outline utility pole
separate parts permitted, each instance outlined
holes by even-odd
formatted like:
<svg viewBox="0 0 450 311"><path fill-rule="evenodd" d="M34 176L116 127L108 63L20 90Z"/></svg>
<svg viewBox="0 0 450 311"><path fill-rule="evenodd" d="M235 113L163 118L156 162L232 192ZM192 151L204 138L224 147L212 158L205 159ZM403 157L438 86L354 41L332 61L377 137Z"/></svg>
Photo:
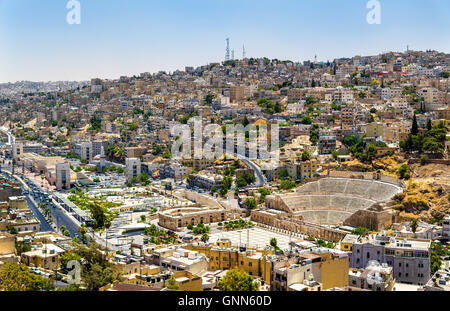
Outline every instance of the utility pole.
<svg viewBox="0 0 450 311"><path fill-rule="evenodd" d="M247 228L247 248L249 248L250 247L249 242L249 230L251 229Z"/></svg>

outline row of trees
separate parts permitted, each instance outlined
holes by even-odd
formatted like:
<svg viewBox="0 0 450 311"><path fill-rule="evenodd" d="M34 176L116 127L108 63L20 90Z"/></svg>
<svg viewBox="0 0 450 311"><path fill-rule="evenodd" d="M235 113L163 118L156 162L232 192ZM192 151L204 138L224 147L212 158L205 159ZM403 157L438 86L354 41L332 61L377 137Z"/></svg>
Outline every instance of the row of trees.
<svg viewBox="0 0 450 311"><path fill-rule="evenodd" d="M438 126L432 127L430 119L427 124L427 129L424 134L420 134L419 131L416 117L414 114L413 122L410 135L408 137L405 141L401 141L399 145L402 149L408 152L416 152L420 153L424 152L437 153L444 153L445 148L445 144L447 129L443 123L439 124Z"/></svg>

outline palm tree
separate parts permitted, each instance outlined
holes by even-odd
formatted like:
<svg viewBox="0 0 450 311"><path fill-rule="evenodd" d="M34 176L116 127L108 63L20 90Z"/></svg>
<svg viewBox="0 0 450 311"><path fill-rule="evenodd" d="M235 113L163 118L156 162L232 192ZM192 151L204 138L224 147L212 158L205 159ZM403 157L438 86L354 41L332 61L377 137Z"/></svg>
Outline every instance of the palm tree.
<svg viewBox="0 0 450 311"><path fill-rule="evenodd" d="M270 245L274 248L275 251L277 248L277 242L276 238L272 238L270 241Z"/></svg>
<svg viewBox="0 0 450 311"><path fill-rule="evenodd" d="M209 237L207 233L203 233L201 237L201 241L205 243L209 240Z"/></svg>
<svg viewBox="0 0 450 311"><path fill-rule="evenodd" d="M48 217L50 213L51 213L50 208L46 207L48 208L43 209L45 210L43 211L45 216Z"/></svg>
<svg viewBox="0 0 450 311"><path fill-rule="evenodd" d="M81 240L84 242L86 239L86 234L88 231L88 229L84 223L83 222L79 228L78 227L78 231L80 234Z"/></svg>

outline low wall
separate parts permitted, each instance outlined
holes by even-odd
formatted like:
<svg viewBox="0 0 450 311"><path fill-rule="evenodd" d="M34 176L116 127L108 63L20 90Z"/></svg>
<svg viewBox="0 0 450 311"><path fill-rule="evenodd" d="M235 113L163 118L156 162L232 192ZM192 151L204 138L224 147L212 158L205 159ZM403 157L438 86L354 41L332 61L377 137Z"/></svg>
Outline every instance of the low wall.
<svg viewBox="0 0 450 311"><path fill-rule="evenodd" d="M382 211L360 210L354 213L354 214L344 221L344 225L348 225L356 227L364 227L374 231L379 231L387 228L391 225L396 221L396 216L390 210Z"/></svg>
<svg viewBox="0 0 450 311"><path fill-rule="evenodd" d="M423 160L424 164L439 164L450 165L450 160L442 159L425 159L427 160ZM420 159L414 158L410 158L412 159L408 159L408 164L422 163L422 160Z"/></svg>

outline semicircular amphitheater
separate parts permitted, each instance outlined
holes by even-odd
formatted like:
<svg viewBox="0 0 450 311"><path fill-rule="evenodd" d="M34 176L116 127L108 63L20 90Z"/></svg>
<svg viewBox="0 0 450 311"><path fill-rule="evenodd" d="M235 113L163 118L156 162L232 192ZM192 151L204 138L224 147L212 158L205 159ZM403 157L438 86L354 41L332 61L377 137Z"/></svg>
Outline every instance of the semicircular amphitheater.
<svg viewBox="0 0 450 311"><path fill-rule="evenodd" d="M341 225L348 219L358 211L365 210L384 202L389 202L398 193L404 192L401 186L390 183L377 180L344 178L332 178L328 177L309 182L297 188L296 192L272 196L272 198L266 202L266 206L270 209L275 209L284 211L296 216L300 216L307 222L324 225Z"/></svg>

